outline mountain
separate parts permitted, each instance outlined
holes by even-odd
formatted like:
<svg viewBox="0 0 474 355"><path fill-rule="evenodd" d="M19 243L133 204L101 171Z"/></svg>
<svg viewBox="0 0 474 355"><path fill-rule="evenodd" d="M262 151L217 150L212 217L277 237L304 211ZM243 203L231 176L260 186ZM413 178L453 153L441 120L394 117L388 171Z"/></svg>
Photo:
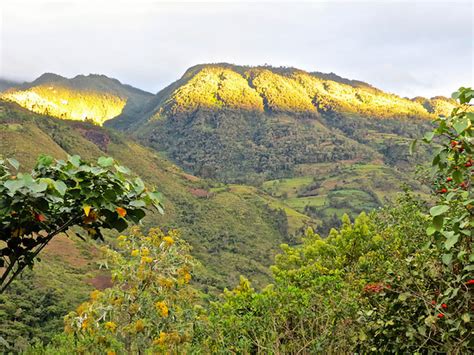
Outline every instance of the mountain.
<svg viewBox="0 0 474 355"><path fill-rule="evenodd" d="M135 115L148 100L152 98L152 94L121 83L117 80L103 75L97 75L91 74L87 76L79 75L71 79L65 78L59 75L51 73L45 73L32 82L15 87L11 87L0 94L1 99L15 102L25 108L37 113L53 116L59 118L84 121L88 120L100 125L105 121L120 115Z"/></svg>
<svg viewBox="0 0 474 355"><path fill-rule="evenodd" d="M121 116L107 122L108 126L129 132L141 142L167 154L169 158L188 171L199 176L213 178L230 182L252 182L278 178L295 176L302 167L314 164L347 161L364 163L382 161L389 165L402 164L409 159L406 147L411 139L420 135L430 125L429 121L440 114L447 114L454 105L454 100L439 97L431 99L416 98L412 100L386 93L362 82L342 78L335 74L311 73L292 68L248 67L225 64L209 64L192 67L177 81L161 91L144 106L142 112L133 118Z"/></svg>
<svg viewBox="0 0 474 355"><path fill-rule="evenodd" d="M179 228L184 237L193 246L193 253L205 266L198 282L206 287L222 289L236 283L241 273L263 284L268 280L268 268L281 242L294 243L294 235L309 225L314 225L315 221L262 191L250 187L212 182L187 174L159 154L107 129L85 122L64 121L32 113L15 104L0 100L0 155L17 158L25 169L33 166L38 154L49 154L57 158L77 154L86 159L91 160L103 155L112 156L159 190L165 197L165 216L151 214L144 223L147 227L154 226Z"/></svg>
<svg viewBox="0 0 474 355"><path fill-rule="evenodd" d="M9 80L3 79L0 78L0 93L9 89L16 88L22 85L21 84L21 83Z"/></svg>

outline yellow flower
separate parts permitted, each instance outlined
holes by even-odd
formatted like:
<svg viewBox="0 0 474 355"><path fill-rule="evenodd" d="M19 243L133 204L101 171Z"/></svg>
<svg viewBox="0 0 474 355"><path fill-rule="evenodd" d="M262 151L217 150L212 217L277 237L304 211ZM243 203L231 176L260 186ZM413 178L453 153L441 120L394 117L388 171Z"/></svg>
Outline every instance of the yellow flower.
<svg viewBox="0 0 474 355"><path fill-rule="evenodd" d="M99 290L95 290L90 293L90 297L92 300L96 300L101 296L102 292L99 291Z"/></svg>
<svg viewBox="0 0 474 355"><path fill-rule="evenodd" d="M134 327L136 332L142 332L144 330L145 326L143 320L140 319L135 322L135 326Z"/></svg>
<svg viewBox="0 0 474 355"><path fill-rule="evenodd" d="M132 249L131 256L138 256L139 254L139 250L138 249L134 249L133 251Z"/></svg>
<svg viewBox="0 0 474 355"><path fill-rule="evenodd" d="M165 278L161 278L158 282L160 286L161 286L165 288L171 288L173 285L173 280Z"/></svg>
<svg viewBox="0 0 474 355"><path fill-rule="evenodd" d="M107 350L107 355L116 355L116 352L111 350L109 350L108 352Z"/></svg>
<svg viewBox="0 0 474 355"><path fill-rule="evenodd" d="M169 236L165 236L164 238L163 236L163 241L169 246L170 246L174 243L174 239L173 238Z"/></svg>
<svg viewBox="0 0 474 355"><path fill-rule="evenodd" d="M165 317L169 317L168 316L169 311L167 306L165 302L163 301L159 301L155 303L155 308L160 312L161 316Z"/></svg>
<svg viewBox="0 0 474 355"><path fill-rule="evenodd" d="M80 316L87 310L88 304L89 303L85 302L81 304L77 307L76 311Z"/></svg>
<svg viewBox="0 0 474 355"><path fill-rule="evenodd" d="M189 283L189 282L191 279L191 274L188 272L186 272L183 276L185 283Z"/></svg>
<svg viewBox="0 0 474 355"><path fill-rule="evenodd" d="M153 342L154 345L161 345L165 343L166 341L167 334L164 332L160 332L159 338L155 339Z"/></svg>
<svg viewBox="0 0 474 355"><path fill-rule="evenodd" d="M125 241L127 238L127 236L123 235L121 235L117 237L117 240L120 241Z"/></svg>
<svg viewBox="0 0 474 355"><path fill-rule="evenodd" d="M148 256L144 256L141 258L141 262L144 263L150 263L154 260L150 257Z"/></svg>
<svg viewBox="0 0 474 355"><path fill-rule="evenodd" d="M115 331L117 327L116 323L110 321L105 323L105 328L111 331L111 332L115 332Z"/></svg>
<svg viewBox="0 0 474 355"><path fill-rule="evenodd" d="M88 328L89 323L89 319L87 318L82 322L81 326L81 330L82 329L84 330Z"/></svg>
<svg viewBox="0 0 474 355"><path fill-rule="evenodd" d="M146 247L142 249L141 254L143 256L148 256L150 252L148 248L147 249Z"/></svg>

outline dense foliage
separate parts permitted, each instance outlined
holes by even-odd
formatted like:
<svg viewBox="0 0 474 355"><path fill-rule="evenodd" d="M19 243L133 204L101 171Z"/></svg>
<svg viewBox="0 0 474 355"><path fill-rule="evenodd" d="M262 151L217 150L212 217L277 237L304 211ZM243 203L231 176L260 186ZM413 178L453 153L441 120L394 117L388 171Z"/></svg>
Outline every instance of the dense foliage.
<svg viewBox="0 0 474 355"><path fill-rule="evenodd" d="M158 193L154 191L148 191L140 178L130 179L128 169L116 164L112 158L100 157L96 165L91 165L81 160L79 156L69 157L67 161L56 161L50 156L41 156L33 170L29 173L18 172L19 166L17 160L9 159L8 164L0 159L0 267L4 267L0 280L0 292L4 291L13 280L27 266L32 267L36 257L57 234L68 231L71 226L79 226L95 239L102 238L101 228L123 231L130 222L138 223L145 215L145 208L152 206L161 211L162 209Z"/></svg>
<svg viewBox="0 0 474 355"><path fill-rule="evenodd" d="M189 246L179 238L178 232L174 230L165 233L158 229L152 229L145 236L136 228L128 235L120 235L116 241L117 250L103 247L105 257L104 266L110 270L113 282L113 286L103 291L96 290L91 292L89 300L83 303L65 317L65 336L58 337L55 341L55 345L47 349L54 353L67 353L71 351L82 353L108 352L125 353L140 353L148 351L183 351L193 336L193 324L198 311L194 305L197 299L195 291L189 285L192 270L195 263L189 254Z"/></svg>
<svg viewBox="0 0 474 355"><path fill-rule="evenodd" d="M143 142L160 151L165 151L169 157L194 174L230 182L242 182L258 184L259 180L293 176L301 164L355 160L366 161L383 159L389 165L398 165L408 160L406 147L409 138L414 138L429 125L428 119L447 114L455 105L454 99L436 98L437 105L426 99L409 100L385 93L366 84L347 80L338 77L304 72L293 68L242 67L224 64L197 66L189 69L181 79L156 95L135 122L126 122L121 118L108 122L109 126L131 131Z"/></svg>
<svg viewBox="0 0 474 355"><path fill-rule="evenodd" d="M421 201L419 197L407 192L394 204L368 214L362 213L353 222L344 215L340 229L332 229L325 239L308 228L300 246L282 245L282 254L278 255L272 268L273 283L260 291L253 289L247 279L243 278L235 289L224 292L223 298L197 310L195 294L187 284L190 278L191 264L186 247L173 249L177 238L153 229L147 237L137 234L119 237L118 251L108 251L116 287L91 294L91 299L66 318L66 335L59 336L49 347L40 351L60 353L75 346L79 350L103 349L112 352L127 350L211 353L351 353L468 353L472 351L472 287L472 201L472 116L460 107L449 118L441 119L433 132L424 136L427 142L437 135L441 147L433 162L435 206ZM474 91L462 88L457 94L462 105L470 101Z"/></svg>

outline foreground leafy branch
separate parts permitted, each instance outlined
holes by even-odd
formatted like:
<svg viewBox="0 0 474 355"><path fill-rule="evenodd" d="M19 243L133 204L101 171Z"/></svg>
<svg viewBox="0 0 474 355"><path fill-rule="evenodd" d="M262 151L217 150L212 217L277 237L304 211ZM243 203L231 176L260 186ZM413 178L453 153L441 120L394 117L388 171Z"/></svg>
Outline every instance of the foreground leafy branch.
<svg viewBox="0 0 474 355"><path fill-rule="evenodd" d="M32 267L37 256L56 235L66 231L73 226L79 226L86 234L94 239L103 239L101 229L115 229L122 232L130 222L137 223L145 216L145 210L150 207L162 212L159 193L147 190L141 179L131 177L128 169L119 165L111 158L102 157L98 159L97 164L87 164L78 156L69 157L67 161L56 161L48 156L40 156L36 165L30 173L19 173L19 164L15 159L0 160L0 267L2 271L0 279L0 294L4 291L17 276L27 267Z"/></svg>

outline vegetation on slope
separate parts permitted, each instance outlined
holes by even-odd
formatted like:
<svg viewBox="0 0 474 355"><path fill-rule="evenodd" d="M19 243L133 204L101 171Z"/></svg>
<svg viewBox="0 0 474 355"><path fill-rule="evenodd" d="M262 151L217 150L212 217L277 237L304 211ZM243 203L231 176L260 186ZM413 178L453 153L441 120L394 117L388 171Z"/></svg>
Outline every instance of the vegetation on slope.
<svg viewBox="0 0 474 355"><path fill-rule="evenodd" d="M84 121L88 120L100 125L126 111L138 110L152 95L121 83L119 81L102 75L76 76L75 78L69 79L53 74L46 73L31 83L25 84L18 88L12 88L2 93L0 97L6 100L12 101L34 112L59 118L66 119Z"/></svg>
<svg viewBox="0 0 474 355"><path fill-rule="evenodd" d="M386 164L406 167L409 159L406 154L408 142L430 126L429 120L453 107L453 100L444 98L408 100L376 89L366 84L343 79L333 75L314 74L291 68L243 67L225 64L195 66L189 69L182 78L156 95L133 121L123 117L107 122L110 126L131 132L141 142L163 152L187 171L200 176L235 183L250 183L257 185L266 180L294 176L301 165L341 161L382 161Z"/></svg>
<svg viewBox="0 0 474 355"><path fill-rule="evenodd" d="M305 232L302 246L282 245L282 254L278 255L272 268L273 282L262 290L254 290L248 280L241 278L239 285L232 291L225 291L221 300L204 306L196 305L195 295L187 283L192 276L188 251L182 244L171 250L176 238L157 231L143 238L136 238L136 234L118 237L120 252L107 251L117 279L117 286L103 293L93 292L89 302L72 313L65 321L66 333L59 335L46 347L37 346L34 350L50 353L63 353L74 349L78 351L96 350L119 353L139 348L145 352L212 353L446 353L472 353L472 290L474 283L472 276L474 256L472 252L474 147L472 143L474 114L467 112L465 106L454 110L451 117L437 120L437 128L424 136L424 142L439 142L438 154L434 155L430 197L436 202L431 206L410 194L405 194L394 204L368 214L362 213L352 223L347 215L343 216L341 229L332 229L325 239L309 229ZM463 105L474 99L474 90L463 89L455 95ZM166 269L157 268L160 262L166 265ZM129 290L121 282L131 283ZM142 289L144 297L136 297Z"/></svg>

